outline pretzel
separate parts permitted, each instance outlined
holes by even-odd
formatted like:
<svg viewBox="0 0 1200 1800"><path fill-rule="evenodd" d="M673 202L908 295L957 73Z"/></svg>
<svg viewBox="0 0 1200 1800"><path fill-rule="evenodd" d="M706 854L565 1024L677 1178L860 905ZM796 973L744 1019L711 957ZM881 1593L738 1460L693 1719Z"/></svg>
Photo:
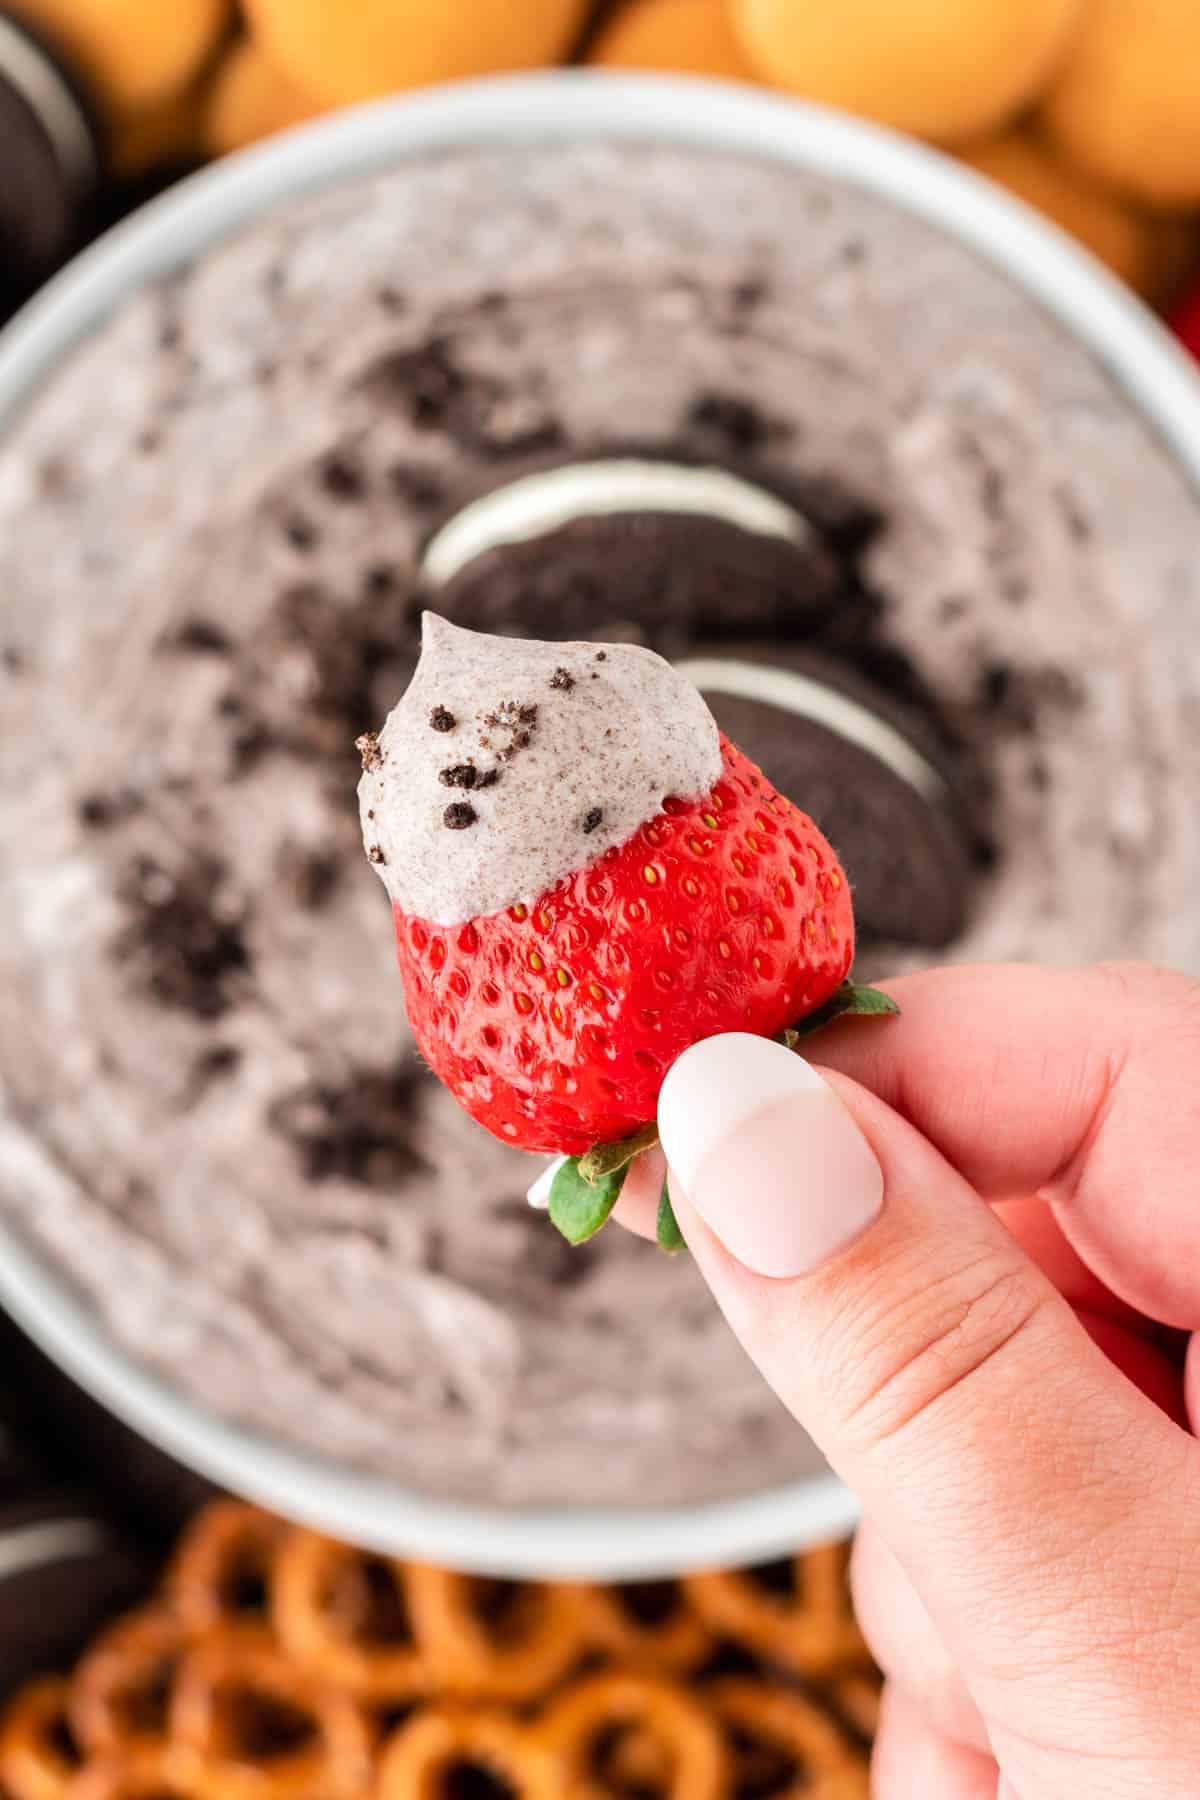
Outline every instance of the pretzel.
<svg viewBox="0 0 1200 1800"><path fill-rule="evenodd" d="M560 1763L539 1740L538 1734L500 1713L440 1705L424 1710L396 1734L384 1751L378 1774L375 1800L452 1800L452 1796L469 1790L463 1778L464 1769L478 1770L504 1784L515 1800L569 1800Z"/></svg>
<svg viewBox="0 0 1200 1800"><path fill-rule="evenodd" d="M679 1673L693 1670L703 1663L713 1650L713 1635L679 1582L663 1582L616 1585L587 1585L578 1589L585 1606L584 1630L590 1646L632 1665L665 1673Z"/></svg>
<svg viewBox="0 0 1200 1800"><path fill-rule="evenodd" d="M325 1680L365 1699L399 1702L420 1696L429 1686L425 1658L412 1640L405 1566L395 1560L372 1557L306 1531L294 1530L283 1539L274 1564L271 1601L271 1620L284 1651Z"/></svg>
<svg viewBox="0 0 1200 1800"><path fill-rule="evenodd" d="M667 1800L722 1800L728 1789L729 1759L720 1731L696 1698L674 1682L650 1675L601 1672L571 1686L544 1716L538 1729L541 1740L562 1762L572 1800L596 1800L636 1778L638 1786Z"/></svg>
<svg viewBox="0 0 1200 1800"><path fill-rule="evenodd" d="M557 1683L577 1661L585 1644L585 1606L577 1588L567 1584L513 1584L494 1582L414 1563L408 1567L408 1592L414 1631L436 1685L449 1695L513 1701L537 1698Z"/></svg>
<svg viewBox="0 0 1200 1800"><path fill-rule="evenodd" d="M834 1704L856 1734L867 1742L874 1739L879 1726L882 1679L877 1670L865 1667L858 1670L851 1670L836 1677L830 1685L830 1693Z"/></svg>
<svg viewBox="0 0 1200 1800"><path fill-rule="evenodd" d="M175 1615L149 1608L126 1617L103 1634L79 1663L71 1685L69 1712L73 1733L88 1755L120 1755L155 1750L165 1741L170 1697L176 1673L190 1636Z"/></svg>
<svg viewBox="0 0 1200 1800"><path fill-rule="evenodd" d="M867 1800L865 1766L830 1718L802 1693L756 1679L733 1677L717 1680L702 1690L702 1697L725 1730L734 1762L733 1793L769 1793L773 1800Z"/></svg>
<svg viewBox="0 0 1200 1800"><path fill-rule="evenodd" d="M285 1800L334 1800L359 1794L369 1777L372 1737L358 1707L349 1696L327 1686L269 1646L228 1633L222 1638L197 1644L184 1657L176 1678L169 1719L171 1741L233 1778L257 1775L263 1793Z"/></svg>
<svg viewBox="0 0 1200 1800"><path fill-rule="evenodd" d="M8 1705L0 1722L0 1784L12 1800L61 1800L78 1767L67 1715L68 1691L66 1682L50 1677L31 1683L20 1691Z"/></svg>
<svg viewBox="0 0 1200 1800"><path fill-rule="evenodd" d="M144 1748L128 1756L101 1757L90 1761L65 1790L64 1800L257 1800L262 1800L265 1790L252 1778L241 1778L225 1770L216 1770L188 1752L170 1746L153 1749Z"/></svg>
<svg viewBox="0 0 1200 1800"><path fill-rule="evenodd" d="M286 1528L278 1519L248 1504L230 1499L209 1503L186 1530L168 1572L165 1589L173 1610L192 1631L205 1631L219 1625L260 1630L268 1605L273 1557Z"/></svg>
<svg viewBox="0 0 1200 1800"><path fill-rule="evenodd" d="M816 1676L866 1660L866 1646L853 1616L846 1577L848 1546L831 1545L798 1556L785 1566L791 1582L790 1591L772 1591L750 1571L715 1571L685 1578L685 1585L699 1613L717 1633L790 1670ZM772 1574L781 1565L770 1565Z"/></svg>

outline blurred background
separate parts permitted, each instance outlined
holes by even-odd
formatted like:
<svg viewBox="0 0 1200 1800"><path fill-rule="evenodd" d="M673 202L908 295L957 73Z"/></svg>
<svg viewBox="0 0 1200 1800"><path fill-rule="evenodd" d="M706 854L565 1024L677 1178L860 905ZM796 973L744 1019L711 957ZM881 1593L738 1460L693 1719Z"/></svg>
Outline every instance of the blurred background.
<svg viewBox="0 0 1200 1800"><path fill-rule="evenodd" d="M862 1795L877 1685L849 1614L840 1552L743 1575L606 1592L457 1580L341 1551L240 1507L214 1509L203 1485L114 1425L6 1325L0 1326L0 1690L21 1690L0 1721L0 1790L5 1800L278 1792L321 1799L370 1791L382 1737L423 1707L384 1791L471 1799L561 1791L588 1732L608 1731L593 1792L646 1796ZM1200 10L1189 0L842 0L836 8L795 0L388 0L12 0L0 8L0 320L12 313L79 247L190 171L308 119L370 98L467 76L564 64L709 76L768 87L855 113L926 140L1017 195L1086 247L1200 353ZM548 1730L527 1723L534 1701L557 1719L558 1763L544 1761Z"/></svg>
<svg viewBox="0 0 1200 1800"><path fill-rule="evenodd" d="M834 11L792 0L540 0L500 7L478 0L363 0L346 8L316 0L178 0L18 0L0 11L10 25L0 37L0 136L6 173L0 197L0 309L11 309L68 251L189 170L307 119L373 97L473 75L567 63L704 75L771 87L872 119L940 146L1025 200L1078 240L1152 305L1187 321L1187 298L1200 261L1200 116L1195 68L1200 19L1186 0L956 0L944 6L852 0ZM52 57L79 110L79 119L31 66L33 41Z"/></svg>

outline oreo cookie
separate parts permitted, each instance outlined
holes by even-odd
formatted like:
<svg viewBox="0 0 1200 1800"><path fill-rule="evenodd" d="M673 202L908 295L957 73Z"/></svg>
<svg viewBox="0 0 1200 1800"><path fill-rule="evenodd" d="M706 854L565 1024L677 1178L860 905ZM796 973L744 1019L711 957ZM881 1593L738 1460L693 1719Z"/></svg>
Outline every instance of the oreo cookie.
<svg viewBox="0 0 1200 1800"><path fill-rule="evenodd" d="M102 170L100 139L86 102L70 74L42 41L9 14L0 10L0 267L5 276L5 301L11 306L74 248L82 234L86 210L98 186Z"/></svg>
<svg viewBox="0 0 1200 1800"><path fill-rule="evenodd" d="M422 585L444 615L472 629L568 639L619 638L677 651L700 637L721 633L804 635L832 611L844 584L838 557L805 512L759 484L716 465L694 464L641 454L603 456L529 471L463 504L429 537L422 560Z"/></svg>
<svg viewBox="0 0 1200 1800"><path fill-rule="evenodd" d="M763 768L773 782L814 818L838 851L852 883L860 939L938 949L953 942L965 925L976 860L976 842L966 781L932 731L916 712L836 664L797 651L717 646L676 663L702 691L721 729Z"/></svg>

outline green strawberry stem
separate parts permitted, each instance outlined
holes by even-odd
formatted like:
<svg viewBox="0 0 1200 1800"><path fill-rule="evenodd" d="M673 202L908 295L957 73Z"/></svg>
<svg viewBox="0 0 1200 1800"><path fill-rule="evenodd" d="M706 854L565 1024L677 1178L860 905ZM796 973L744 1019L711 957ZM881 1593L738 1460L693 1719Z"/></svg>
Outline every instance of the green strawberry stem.
<svg viewBox="0 0 1200 1800"><path fill-rule="evenodd" d="M670 1254L675 1254L687 1247L676 1218L671 1200L667 1181L664 1179L658 1207L656 1223L656 1241L660 1249Z"/></svg>
<svg viewBox="0 0 1200 1800"><path fill-rule="evenodd" d="M601 1229L611 1215L634 1159L659 1144L657 1124L649 1123L627 1138L614 1143L594 1145L585 1155L566 1159L555 1176L550 1197L550 1217L563 1236L574 1245L585 1241ZM778 1040L793 1051L805 1039L840 1017L883 1017L899 1013L898 1003L879 989L846 980L827 1002L781 1033ZM657 1214L656 1238L660 1248L672 1254L686 1248L664 1181Z"/></svg>

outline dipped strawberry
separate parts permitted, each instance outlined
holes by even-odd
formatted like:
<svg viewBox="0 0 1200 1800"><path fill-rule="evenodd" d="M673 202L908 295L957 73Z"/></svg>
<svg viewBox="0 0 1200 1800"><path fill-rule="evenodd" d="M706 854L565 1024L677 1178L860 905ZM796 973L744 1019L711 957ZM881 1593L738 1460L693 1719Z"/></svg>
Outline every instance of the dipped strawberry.
<svg viewBox="0 0 1200 1800"><path fill-rule="evenodd" d="M661 658L637 646L556 644L481 636L426 615L422 659L410 688L379 735L364 736L360 799L367 852L390 891L410 1023L420 1051L467 1112L515 1147L582 1158L579 1182L614 1198L623 1166L650 1140L661 1081L682 1051L700 1038L734 1030L772 1036L828 1010L881 1010L886 1002L847 989L855 937L849 887L835 854L816 826L719 732L699 693Z"/></svg>

